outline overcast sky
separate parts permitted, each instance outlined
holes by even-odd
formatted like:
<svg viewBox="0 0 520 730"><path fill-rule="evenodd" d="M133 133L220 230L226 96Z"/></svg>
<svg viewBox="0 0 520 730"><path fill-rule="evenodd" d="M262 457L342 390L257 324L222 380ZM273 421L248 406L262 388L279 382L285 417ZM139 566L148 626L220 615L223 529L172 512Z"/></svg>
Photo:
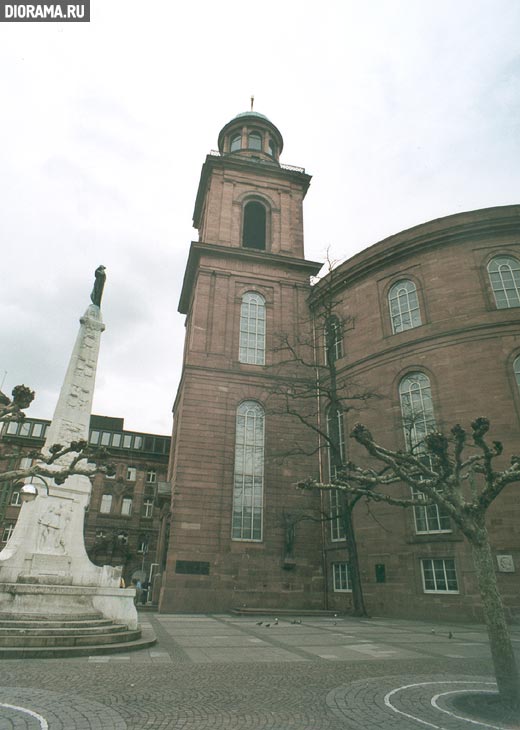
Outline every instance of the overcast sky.
<svg viewBox="0 0 520 730"><path fill-rule="evenodd" d="M29 385L38 393L28 415L51 418L82 314L88 305L95 267L103 263L108 269L102 309L105 322L93 412L125 418L125 428L168 434L171 429L171 409L179 378L185 318L176 312L189 244L198 237L190 225L200 169L207 153L216 148L219 130L236 114L248 109L250 95L255 94L255 110L266 114L279 128L285 140L282 162L305 167L313 178L305 203L306 254L308 259L323 260L328 247L334 259L345 259L378 240L419 223L460 211L520 202L520 3L516 0L316 0L245 2L206 0L181 3L170 0L91 0L91 23L0 23L0 236L2 244L0 340L0 379L8 393L17 382Z"/></svg>

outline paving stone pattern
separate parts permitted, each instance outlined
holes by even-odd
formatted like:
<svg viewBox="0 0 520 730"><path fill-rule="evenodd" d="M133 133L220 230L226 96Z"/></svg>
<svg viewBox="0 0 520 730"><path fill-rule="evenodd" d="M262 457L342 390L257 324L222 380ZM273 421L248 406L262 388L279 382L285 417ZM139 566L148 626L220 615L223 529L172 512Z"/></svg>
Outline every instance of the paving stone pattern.
<svg viewBox="0 0 520 730"><path fill-rule="evenodd" d="M315 618L292 624L290 619L221 616L161 615L141 614L142 622L152 626L158 638L157 646L133 653L52 660L4 660L0 668L0 703L27 709L34 715L0 706L0 730L46 730L39 717L44 718L50 730L125 730L142 729L223 730L414 730L427 727L448 730L476 730L487 727L454 717L447 692L470 689L493 690L489 651L484 627L469 625L455 627L406 621ZM520 651L520 630L514 630L515 645ZM440 695L435 708L431 698Z"/></svg>

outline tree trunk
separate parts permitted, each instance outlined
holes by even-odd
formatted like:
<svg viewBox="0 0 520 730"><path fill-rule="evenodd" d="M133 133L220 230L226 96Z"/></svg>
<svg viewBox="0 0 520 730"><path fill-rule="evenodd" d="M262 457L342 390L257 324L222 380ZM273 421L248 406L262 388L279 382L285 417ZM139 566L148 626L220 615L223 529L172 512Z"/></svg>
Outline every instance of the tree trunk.
<svg viewBox="0 0 520 730"><path fill-rule="evenodd" d="M484 609L492 656L499 693L503 702L514 708L520 708L520 679L502 601L498 589L492 552L488 541L486 527L482 528L485 537L478 543L472 542L472 553Z"/></svg>
<svg viewBox="0 0 520 730"><path fill-rule="evenodd" d="M365 606L359 566L359 561L354 527L353 522L353 506L346 496L343 507L343 523L345 534L348 557L348 563L350 571L350 576L352 584L352 600L353 610L352 612L354 616L368 616Z"/></svg>

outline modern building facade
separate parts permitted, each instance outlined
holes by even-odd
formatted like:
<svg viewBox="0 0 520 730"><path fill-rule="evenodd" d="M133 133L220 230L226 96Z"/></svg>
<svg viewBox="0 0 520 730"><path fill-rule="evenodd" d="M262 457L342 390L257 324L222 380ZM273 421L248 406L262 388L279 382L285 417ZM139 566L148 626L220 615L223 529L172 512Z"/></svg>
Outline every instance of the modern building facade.
<svg viewBox="0 0 520 730"><path fill-rule="evenodd" d="M303 169L280 164L283 140L277 128L263 115L249 111L232 119L219 133L219 151L208 155L202 169L193 218L200 239L191 245L179 309L186 317L186 338L182 376L174 407L174 426L169 470L173 488L171 533L160 604L161 611L226 610L234 606L349 609L350 578L339 504L332 496L296 491L294 484L308 476L327 478L330 462L322 434L333 422L341 438L342 458L357 456L347 437L354 420L365 422L383 444L404 448L434 426L442 428L483 415L492 421L493 437L504 441L506 453L515 449L520 437L520 205L457 214L399 233L358 254L310 286L322 265L304 258L302 206L311 179ZM359 504L354 512L363 586L369 613L386 615L476 617L480 615L476 581L468 549L458 531L435 506L402 512L391 506ZM513 487L499 498L488 519L503 594L510 613L520 615L520 506ZM327 351L322 323L325 290L334 306L333 351L343 398L348 398L350 382L375 395L360 412L330 412L326 386L310 404L308 382L319 373ZM412 413L413 429L405 423ZM311 365L312 377L301 366Z"/></svg>
<svg viewBox="0 0 520 730"><path fill-rule="evenodd" d="M89 443L93 447L104 447L110 451L109 461L115 466L116 472L111 478L99 473L92 479L92 492L85 519L85 545L91 561L99 565L123 565L123 578L129 584L132 578L137 576L144 580L159 574L164 569L168 531L171 490L166 478L170 441L170 437L124 430L124 419L92 415L90 425ZM11 459L2 461L4 469L29 467L32 462L31 452L39 451L43 445L50 421L27 418L21 422L11 422L5 428L1 444L2 454L12 454ZM2 546L6 544L14 528L21 507L20 484L4 485L0 493L1 538Z"/></svg>

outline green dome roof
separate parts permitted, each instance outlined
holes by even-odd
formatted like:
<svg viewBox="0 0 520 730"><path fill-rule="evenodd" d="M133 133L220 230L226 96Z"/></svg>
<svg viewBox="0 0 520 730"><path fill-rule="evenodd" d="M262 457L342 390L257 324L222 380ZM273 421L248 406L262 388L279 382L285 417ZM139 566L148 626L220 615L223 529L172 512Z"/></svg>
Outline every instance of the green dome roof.
<svg viewBox="0 0 520 730"><path fill-rule="evenodd" d="M248 116L251 116L266 120L272 124L268 118L264 115L258 112L254 111L247 111L238 114L233 118L235 119Z"/></svg>

